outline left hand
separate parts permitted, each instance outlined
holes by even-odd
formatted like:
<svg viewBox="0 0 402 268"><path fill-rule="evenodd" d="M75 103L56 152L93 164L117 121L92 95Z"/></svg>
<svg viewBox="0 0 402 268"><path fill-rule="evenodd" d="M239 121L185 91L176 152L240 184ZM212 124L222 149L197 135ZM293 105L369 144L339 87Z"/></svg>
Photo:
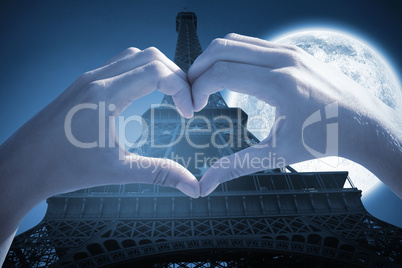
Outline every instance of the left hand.
<svg viewBox="0 0 402 268"><path fill-rule="evenodd" d="M172 96L176 105L184 116L191 118L193 111L190 89L186 74L156 48L149 48L142 51L136 48L131 47L99 68L82 75L56 99L31 119L0 146L0 264L5 241L9 241L25 214L37 204L52 195L89 187L111 184L144 183L174 187L194 198L199 197L199 182L187 169L173 161L165 159L147 158L130 154L119 141L116 136L115 119L132 101L140 98L157 89L164 93Z"/></svg>

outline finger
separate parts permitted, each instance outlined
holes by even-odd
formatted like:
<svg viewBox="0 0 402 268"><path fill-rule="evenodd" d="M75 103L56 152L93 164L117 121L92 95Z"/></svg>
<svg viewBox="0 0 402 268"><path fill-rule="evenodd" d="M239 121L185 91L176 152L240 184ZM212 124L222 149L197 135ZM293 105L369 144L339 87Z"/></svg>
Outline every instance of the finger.
<svg viewBox="0 0 402 268"><path fill-rule="evenodd" d="M286 121L287 117L281 116L281 112L277 112L275 123L268 137L262 141L260 143L231 155L223 157L213 164L204 174L200 181L200 196L204 197L210 194L219 184L233 179L260 171L281 168L287 165L302 161L307 160L308 156L303 148L295 138L294 134L293 124Z"/></svg>
<svg viewBox="0 0 402 268"><path fill-rule="evenodd" d="M194 198L198 198L200 193L198 180L196 179L194 175L178 163L168 159L144 157L131 154L126 157L125 165L122 168L120 164L116 169L112 171L114 174L114 178L120 178L119 183L141 183L152 184L176 188L187 195Z"/></svg>
<svg viewBox="0 0 402 268"><path fill-rule="evenodd" d="M231 155L223 157L213 164L204 174L200 181L200 196L204 197L208 195L220 184L245 175L264 170L278 168L286 166L286 161L282 160L281 156L277 154L277 150L271 146L269 146L270 142L261 142L260 144L253 146ZM281 161L275 159L280 157Z"/></svg>
<svg viewBox="0 0 402 268"><path fill-rule="evenodd" d="M194 115L193 103L192 102L191 89L189 85L188 88L183 90L179 90L175 93L172 96L174 102L178 111L183 117L188 118L188 119L193 117Z"/></svg>
<svg viewBox="0 0 402 268"><path fill-rule="evenodd" d="M156 48L152 47L141 51L135 48L130 48L117 57L115 61L111 60L111 63L93 71L88 72L83 75L85 82L92 82L98 80L104 80L118 76L137 68L144 66L150 62L155 61L161 62L163 64L173 73L182 79L187 84L187 75L175 64ZM174 88L175 84L165 86L166 91L160 90L167 94L172 95L174 101L180 113L185 117L189 118L193 116L193 111L191 95L189 86L183 92L182 87L178 88Z"/></svg>
<svg viewBox="0 0 402 268"><path fill-rule="evenodd" d="M125 51L117 56L115 60L110 60L110 63L99 68L85 73L79 78L79 82L87 84L94 81L99 80L105 79L120 75L129 71L135 69L148 63L154 61L159 61L166 65L170 70L180 77L185 81L187 81L187 75L175 64L156 48L151 47L142 51L136 48L130 48Z"/></svg>
<svg viewBox="0 0 402 268"><path fill-rule="evenodd" d="M268 41L254 37L251 37L238 34L234 33L231 33L227 35L223 38L226 39L241 42L255 45L268 48L281 49L285 49L294 51L301 50L296 46L286 45Z"/></svg>
<svg viewBox="0 0 402 268"><path fill-rule="evenodd" d="M207 103L209 95L210 95L225 88L225 89L236 92L243 93L254 96L259 99L271 105L277 107L279 102L285 100L287 92L278 85L285 79L282 78L284 70L274 70L270 68L238 63L218 61L212 67L196 80L192 87L192 92L195 112L201 110Z"/></svg>
<svg viewBox="0 0 402 268"><path fill-rule="evenodd" d="M213 164L204 174L200 181L200 196L204 197L211 193L219 184L242 176L265 170L269 170L279 168L296 163L308 160L314 159L314 156L307 151L304 142L298 132L302 127L303 122L296 122L290 117L284 116L281 110L277 108L275 122L268 137L258 144L228 156L223 157Z"/></svg>
<svg viewBox="0 0 402 268"><path fill-rule="evenodd" d="M129 56L141 51L140 49L132 47L131 47L129 48L128 48L119 54L109 60L102 65L101 67L106 66L114 62L116 62Z"/></svg>
<svg viewBox="0 0 402 268"><path fill-rule="evenodd" d="M175 103L179 105L181 111L185 117L191 117L193 113L193 107L191 99L189 84L176 74L169 69L165 64L159 61L153 61L151 62L122 74L114 77L93 82L89 85L90 89L88 90L100 98L106 99L117 106L116 107L115 114L119 114L135 100L147 95L156 89L166 94L174 96Z"/></svg>
<svg viewBox="0 0 402 268"><path fill-rule="evenodd" d="M188 73L188 77L191 84L199 77L215 64L218 61L224 61L242 63L246 64L272 68L278 68L286 66L292 63L291 60L291 55L285 51L275 49L237 41L225 39L215 39L201 55L199 56L191 67Z"/></svg>

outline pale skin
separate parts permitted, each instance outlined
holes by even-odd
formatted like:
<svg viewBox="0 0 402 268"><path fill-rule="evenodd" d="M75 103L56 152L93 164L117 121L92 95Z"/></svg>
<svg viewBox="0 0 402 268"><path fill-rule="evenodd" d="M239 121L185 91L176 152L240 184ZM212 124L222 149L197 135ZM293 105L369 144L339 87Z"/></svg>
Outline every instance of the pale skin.
<svg viewBox="0 0 402 268"><path fill-rule="evenodd" d="M115 147L96 148L85 149L74 146L66 137L64 123L68 112L74 107L83 103L99 104L104 101L107 108L111 103L117 108L112 112L106 109L106 118L112 115L117 116L134 100L150 93L156 89L171 96L185 117L191 117L193 113L190 89L186 74L156 48L149 48L142 51L136 48L129 48L99 68L82 75L56 99L25 124L0 147L0 226L1 262L3 261L18 225L26 213L39 203L52 195L98 185L136 183L146 183L174 187L194 198L199 197L199 184L196 178L186 169L173 161L165 159L157 159L150 167L137 169L136 165L119 159L120 154L127 156L132 155L120 145L118 139L114 139ZM87 143L98 140L98 111L86 109L75 114L72 121L72 133L77 140ZM113 124L111 134L108 130L109 126L106 121L105 133L101 133L107 142L110 135L114 136L115 128ZM160 163L166 162L167 166Z"/></svg>
<svg viewBox="0 0 402 268"><path fill-rule="evenodd" d="M339 155L359 163L368 168L402 199L402 180L398 176L402 171L402 155L401 118L395 111L370 95L366 90L337 70L319 61L296 47L275 44L267 41L229 33L224 39L216 39L194 63L187 75L155 48L142 50L131 48L112 59L100 68L84 74L56 99L23 126L0 147L0 245L0 260L3 261L19 224L25 214L40 202L53 195L87 187L110 184L139 183L152 183L173 187L194 198L210 194L220 183L261 170L257 167L238 167L234 165L234 154L214 164L199 181L182 166L169 162L168 169L156 162L151 168L133 170L125 160L119 160L119 154L130 155L113 136L116 146L109 148L78 148L69 142L64 132L64 120L69 110L78 104L103 102L115 105L115 111L106 110L107 114L117 116L133 101L148 94L155 89L172 96L180 113L188 119L205 106L209 95L225 88L234 91L252 95L276 107L276 118L287 117L279 121L266 140L262 141L259 147L252 147L239 152L236 156L241 158L248 154L252 157L262 158L270 152L286 160L287 165L314 158L302 144L301 130L304 121L313 113L335 102L338 108L339 138ZM96 112L87 111L75 114L72 130L76 138L83 141L94 141L99 136ZM326 121L318 122L304 141L320 151L326 151ZM108 131L103 134L107 141L112 134Z"/></svg>
<svg viewBox="0 0 402 268"><path fill-rule="evenodd" d="M349 159L366 167L379 178L396 194L402 199L402 132L402 117L397 112L369 94L367 90L333 67L320 61L297 47L277 44L259 39L230 33L224 39L215 39L190 68L188 75L191 84L195 111L201 110L206 104L208 96L224 88L233 91L252 95L276 108L277 123L271 131L269 136L257 146L250 147L215 163L204 175L200 182L200 196L207 196L221 183L244 175L263 170L257 167L236 165L235 159L243 159L248 155L249 159L262 158L270 153L285 160L287 165L315 158L304 146L302 136L303 123L318 110L323 110L330 104L336 103L338 115L332 122L338 123L339 137L337 148L326 147L326 121L317 122L303 140L310 146L314 145L317 151L323 152L327 151L328 155L336 155ZM272 166L271 168L283 167L282 161L280 166Z"/></svg>

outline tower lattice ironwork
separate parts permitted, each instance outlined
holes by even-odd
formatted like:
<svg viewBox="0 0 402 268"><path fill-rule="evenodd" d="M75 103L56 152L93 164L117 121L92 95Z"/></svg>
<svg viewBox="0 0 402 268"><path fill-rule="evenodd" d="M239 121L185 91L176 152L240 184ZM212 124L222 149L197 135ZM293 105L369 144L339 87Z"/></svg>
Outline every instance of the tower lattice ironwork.
<svg viewBox="0 0 402 268"><path fill-rule="evenodd" d="M399 267L402 263L401 252L402 230L370 215L364 208L360 199L362 193L353 186L346 172L299 173L282 170L271 170L242 177L222 184L209 197L193 199L172 188L141 184L113 185L95 187L55 196L48 199L48 209L45 217L38 225L15 238L7 257L4 267L221 267L323 267ZM259 141L246 128L247 116L240 108L228 108L220 93L211 96L207 107L190 120L185 120L170 105L164 105L147 111L143 116L151 128L145 143L140 147L131 149L133 153L150 156L171 158L180 163L185 162L191 172L200 178L214 158L234 153ZM201 51L196 31L197 27L196 14L189 12L180 12L175 20L178 37L175 62L186 71ZM165 96L162 104L173 104L171 97ZM202 149L190 147L191 143L205 145ZM182 137L183 133L187 133L188 139ZM219 146L209 146L212 141Z"/></svg>

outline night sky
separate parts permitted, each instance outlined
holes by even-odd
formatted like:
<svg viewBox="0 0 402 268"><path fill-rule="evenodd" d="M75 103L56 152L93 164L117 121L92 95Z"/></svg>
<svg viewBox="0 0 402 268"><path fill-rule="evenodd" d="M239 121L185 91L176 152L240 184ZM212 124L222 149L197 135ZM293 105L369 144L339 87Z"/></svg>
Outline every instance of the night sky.
<svg viewBox="0 0 402 268"><path fill-rule="evenodd" d="M402 1L341 0L335 1L289 1L285 0L265 1L151 1L116 1L90 0L82 1L50 0L34 1L0 0L0 76L0 113L1 117L0 143L2 143L23 124L61 93L66 88L83 72L97 68L110 58L131 46L143 49L153 45L173 60L177 36L175 29L175 16L185 8L196 13L198 18L198 35L204 50L212 40L232 32L269 39L287 31L305 26L324 26L346 30L366 40L390 61L401 80L402 74ZM136 113L141 115L152 103L159 103L162 97L161 93L156 92L134 103L127 113ZM401 204L401 200L393 198L391 203L372 201L371 210L381 211L385 220L393 213L381 207L393 207ZM30 217L20 231L43 218L44 204L28 217ZM374 200L384 200L381 196Z"/></svg>

